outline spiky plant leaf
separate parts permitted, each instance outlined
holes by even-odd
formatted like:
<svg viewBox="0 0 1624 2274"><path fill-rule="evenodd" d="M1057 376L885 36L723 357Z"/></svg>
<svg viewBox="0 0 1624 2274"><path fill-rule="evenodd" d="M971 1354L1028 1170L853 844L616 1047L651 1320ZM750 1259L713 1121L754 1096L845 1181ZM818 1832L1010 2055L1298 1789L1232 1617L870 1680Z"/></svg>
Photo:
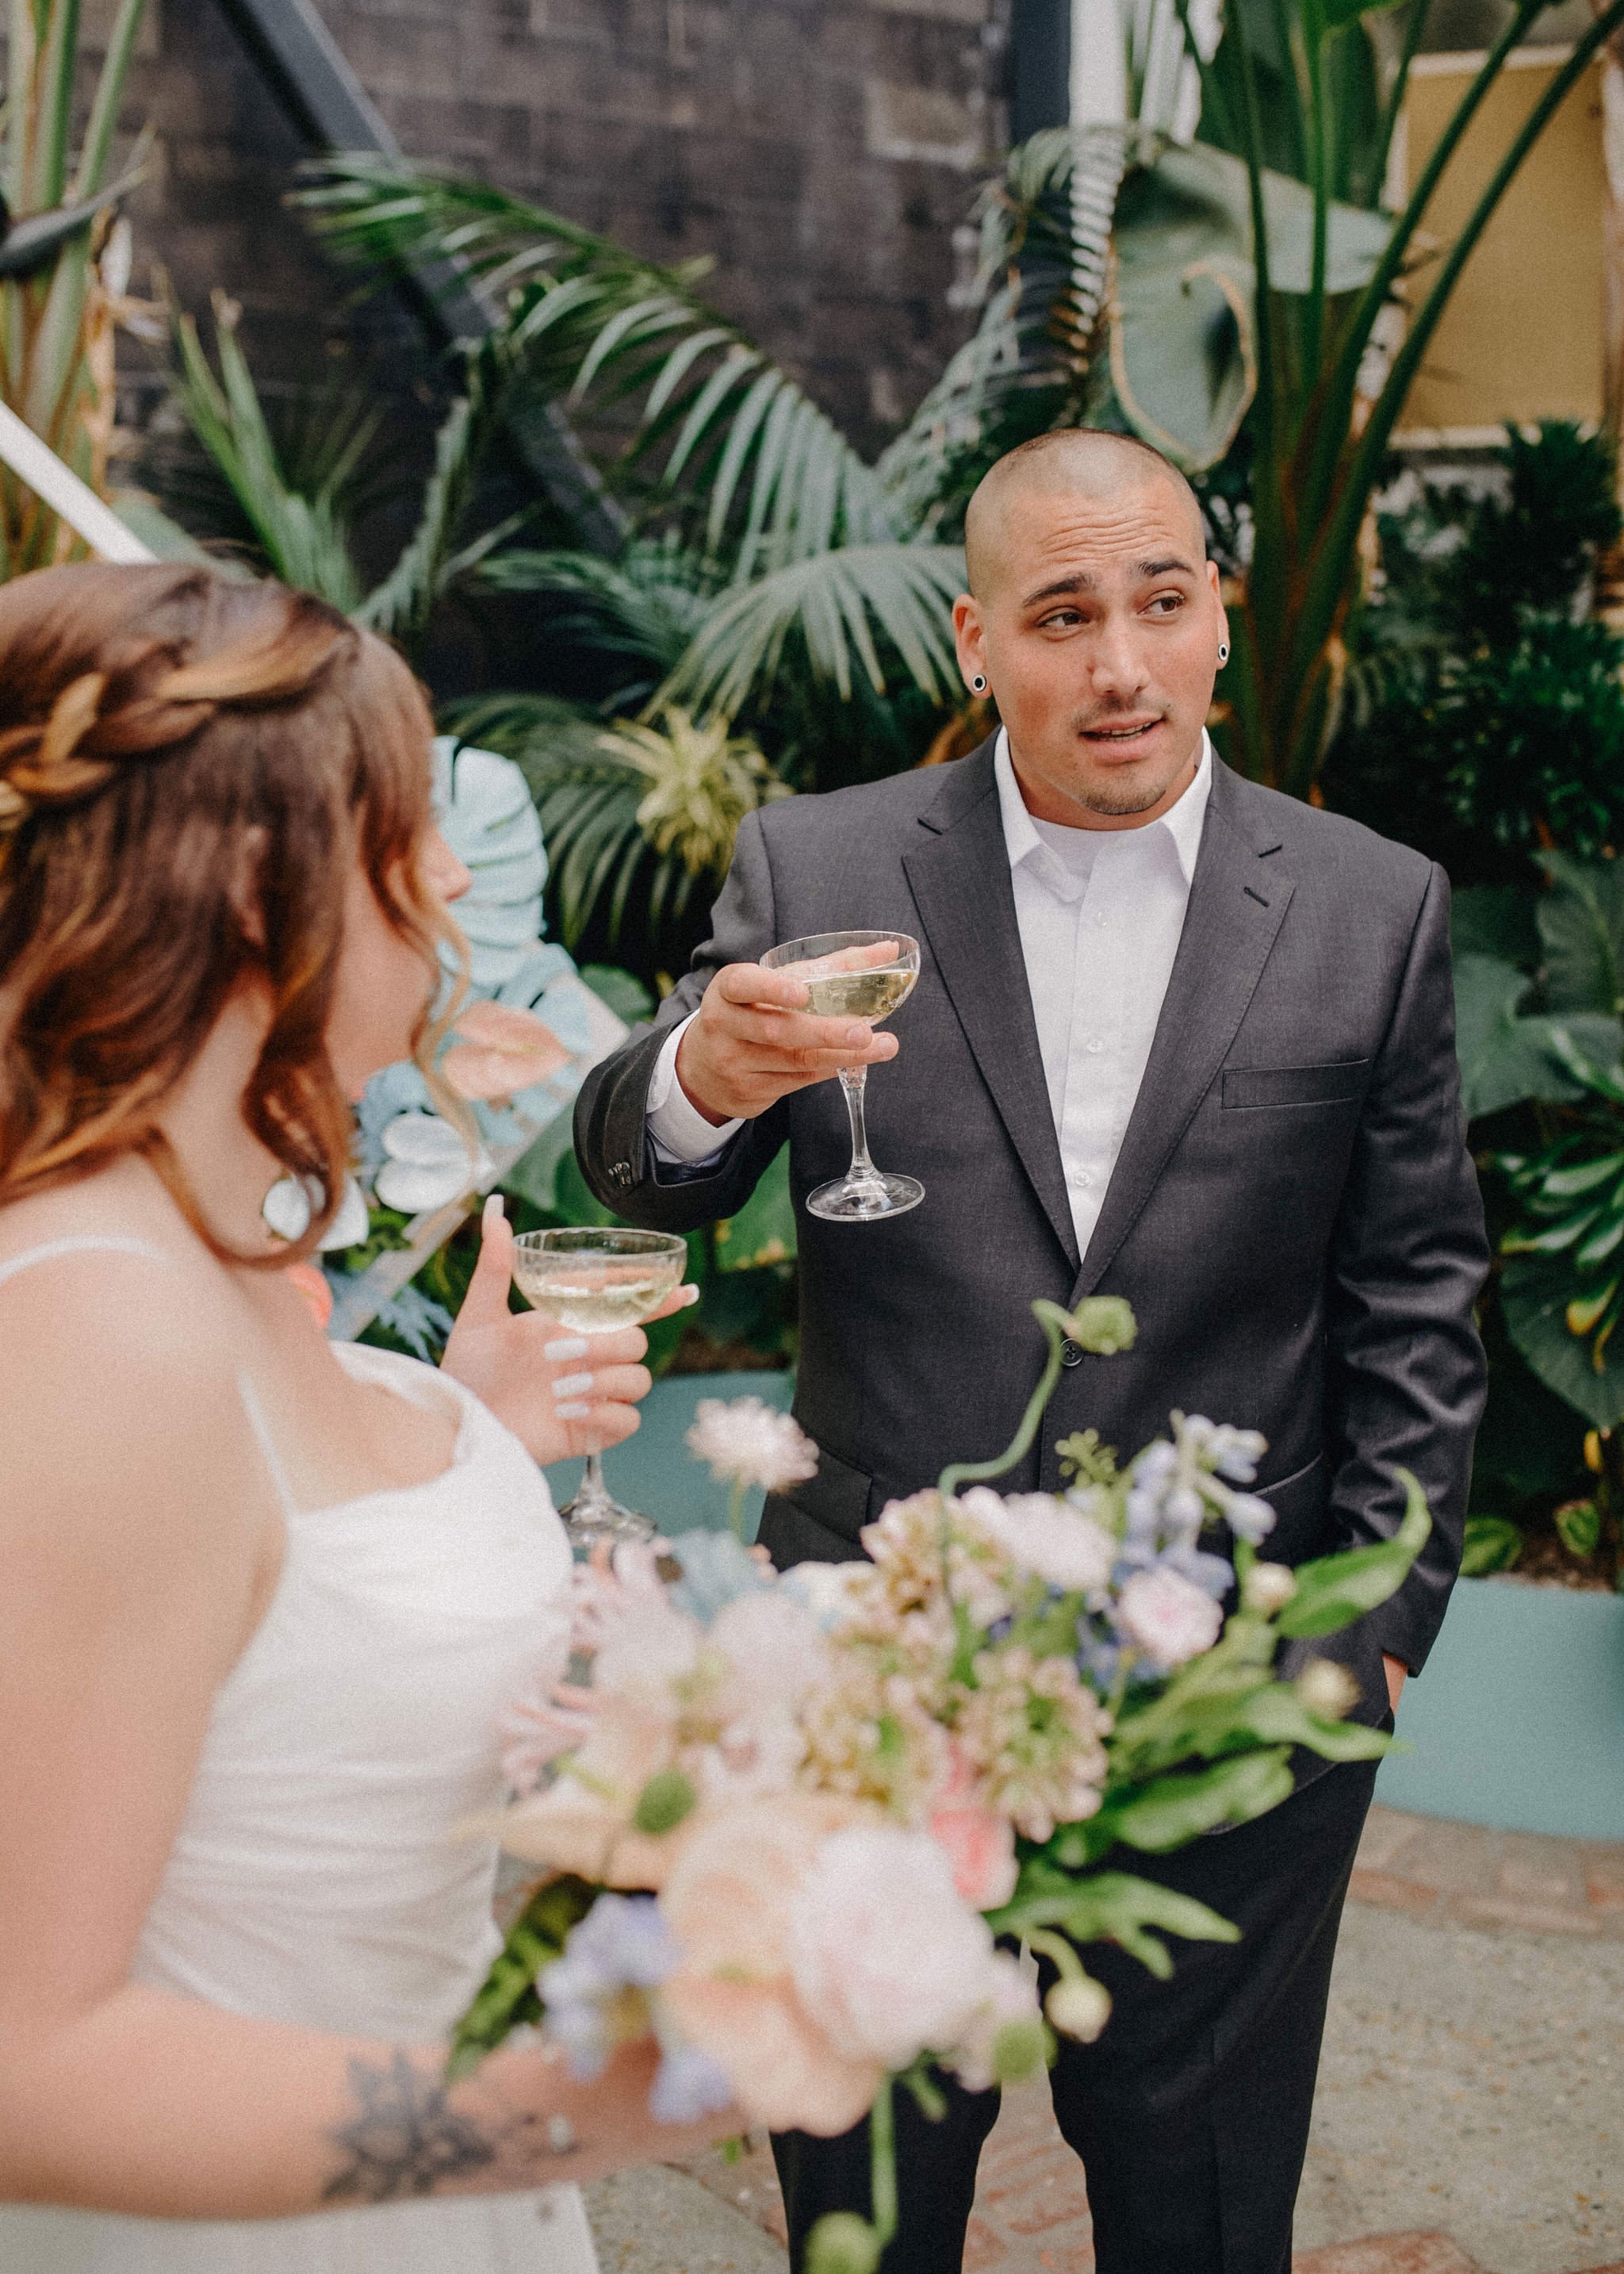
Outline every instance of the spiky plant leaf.
<svg viewBox="0 0 1624 2274"><path fill-rule="evenodd" d="M949 611L965 583L964 557L957 546L893 544L843 547L792 562L723 596L661 692L665 701L683 703L699 712L737 715L770 692L793 633L801 644L813 676L832 681L843 699L849 697L858 671L882 694L887 684L878 640L884 640L915 684L934 701L944 700L953 683L955 665Z"/></svg>

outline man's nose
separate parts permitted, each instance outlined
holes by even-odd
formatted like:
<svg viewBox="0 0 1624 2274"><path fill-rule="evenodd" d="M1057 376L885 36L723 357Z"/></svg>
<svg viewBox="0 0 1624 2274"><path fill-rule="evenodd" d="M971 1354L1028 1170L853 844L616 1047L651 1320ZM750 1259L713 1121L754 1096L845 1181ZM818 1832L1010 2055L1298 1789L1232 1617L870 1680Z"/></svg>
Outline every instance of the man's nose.
<svg viewBox="0 0 1624 2274"><path fill-rule="evenodd" d="M1088 663L1094 693L1120 699L1139 695L1147 681L1132 622L1127 618L1109 617L1098 627Z"/></svg>

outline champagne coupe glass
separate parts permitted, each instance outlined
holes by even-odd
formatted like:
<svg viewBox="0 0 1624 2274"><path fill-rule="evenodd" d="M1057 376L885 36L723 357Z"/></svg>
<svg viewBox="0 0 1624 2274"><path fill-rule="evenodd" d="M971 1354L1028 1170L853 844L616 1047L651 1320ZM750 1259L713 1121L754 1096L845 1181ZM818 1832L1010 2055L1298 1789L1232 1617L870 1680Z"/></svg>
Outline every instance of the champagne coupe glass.
<svg viewBox="0 0 1624 2274"><path fill-rule="evenodd" d="M680 1282L687 1264L687 1243L681 1236L626 1227L583 1227L526 1232L515 1240L513 1275L525 1298L580 1335L589 1336L617 1330L646 1321ZM590 1449L575 1499L562 1512L573 1547L584 1555L599 1540L649 1540L656 1536L657 1526L645 1517L617 1502L605 1485L599 1449Z"/></svg>
<svg viewBox="0 0 1624 2274"><path fill-rule="evenodd" d="M848 930L805 937L774 946L761 960L764 968L790 971L808 985L810 1013L822 1017L848 1017L875 1028L899 1006L912 990L919 973L920 951L917 940L896 931ZM881 1173L869 1156L865 1127L866 1065L838 1071L851 1125L852 1160L846 1178L816 1187L805 1202L810 1214L833 1221L868 1222L906 1212L922 1201L925 1187L914 1178Z"/></svg>

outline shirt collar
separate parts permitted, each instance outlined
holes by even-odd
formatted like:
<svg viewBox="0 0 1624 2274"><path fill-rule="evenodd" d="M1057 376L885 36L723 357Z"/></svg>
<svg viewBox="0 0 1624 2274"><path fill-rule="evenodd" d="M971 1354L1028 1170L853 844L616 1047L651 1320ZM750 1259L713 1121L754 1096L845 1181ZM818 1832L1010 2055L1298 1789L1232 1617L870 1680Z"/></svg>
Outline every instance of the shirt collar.
<svg viewBox="0 0 1624 2274"><path fill-rule="evenodd" d="M1164 830L1173 845L1187 888L1192 879L1213 777L1213 753L1209 737L1203 728L1200 756L1193 779L1173 807L1147 827ZM994 766L1008 856L1011 870L1034 855L1048 852L1026 805L1011 760L1006 730L1000 727L995 746Z"/></svg>

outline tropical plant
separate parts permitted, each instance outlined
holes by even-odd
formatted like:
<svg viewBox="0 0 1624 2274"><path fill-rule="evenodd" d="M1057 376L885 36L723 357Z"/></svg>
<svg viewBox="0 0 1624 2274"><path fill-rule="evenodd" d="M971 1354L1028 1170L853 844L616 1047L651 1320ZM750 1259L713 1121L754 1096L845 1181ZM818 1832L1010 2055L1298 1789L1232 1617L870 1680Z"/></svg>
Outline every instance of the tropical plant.
<svg viewBox="0 0 1624 2274"><path fill-rule="evenodd" d="M1583 1502L1566 1497L1554 1511L1555 1531L1571 1554L1592 1557L1616 1536L1624 1501L1624 1354L1613 1343L1624 1300L1624 884L1616 863L1546 855L1547 889L1478 886L1459 895L1455 920L1457 1028L1466 1111L1493 1141L1479 1155L1500 1250L1488 1329L1492 1352L1506 1345L1492 1368L1486 1474L1504 1470L1565 1494L1578 1462L1556 1444L1531 1459L1530 1440L1548 1433L1538 1397L1517 1382L1517 1362L1592 1429L1585 1457L1602 1482ZM1491 1531L1478 1527L1470 1544L1479 1570L1512 1560L1522 1536L1500 1510ZM1495 1406L1507 1396L1519 1410L1514 1427Z"/></svg>
<svg viewBox="0 0 1624 2274"><path fill-rule="evenodd" d="M1423 287L1423 216L1513 48L1525 41L1547 0L1520 0L1397 215L1379 202L1427 0L1408 0L1397 69L1385 91L1363 11L1339 0L1236 0L1210 57L1191 34L1187 0L1176 0L1201 85L1200 139L1184 148L1140 124L1034 138L981 202L983 312L976 334L881 460L868 466L798 386L700 299L695 270L658 271L578 228L483 186L412 176L377 161L343 161L312 196L328 237L353 255L389 266L454 253L507 303L505 340L536 383L604 418L637 407L620 470L726 566L725 594L665 692L739 715L778 669L793 632L814 674L882 683L891 660L935 698L953 686L942 607L959 566L941 545L977 471L1022 434L1085 415L1127 424L1196 471L1216 463L1248 422L1253 546L1235 599L1236 654L1228 676L1230 753L1253 776L1306 794L1335 715L1344 623L1359 586L1361 534L1401 408L1462 268L1522 159L1624 12L1615 0L1583 34L1515 137L1465 226ZM1376 380L1395 296L1411 296L1403 342Z"/></svg>
<svg viewBox="0 0 1624 2274"><path fill-rule="evenodd" d="M1343 718L1321 777L1325 802L1440 859L1456 885L1534 880L1533 855L1545 847L1593 859L1624 840L1624 638L1590 614L1598 558L1615 542L1620 526L1613 449L1568 424L1511 435L1486 489L1403 477L1379 511L1381 573L1352 621Z"/></svg>
<svg viewBox="0 0 1624 2274"><path fill-rule="evenodd" d="M380 424L375 411L354 395L337 400L324 423L312 422L296 454L274 433L237 335L239 310L226 294L213 294L217 373L192 316L172 305L176 399L230 495L252 547L269 571L413 648L421 640L436 606L457 581L473 573L522 523L520 513L467 535L468 511L492 429L492 358L475 351L462 360L462 391L455 396L436 434L433 464L423 488L416 525L387 576L369 588L357 562L356 526L365 493L377 480L368 458Z"/></svg>
<svg viewBox="0 0 1624 2274"><path fill-rule="evenodd" d="M120 294L128 245L113 232L113 209L137 170L109 182L115 125L145 0L121 0L99 74L83 139L75 159L70 132L79 41L79 0L11 0L7 28L5 98L0 139L0 399L98 493L105 496L108 453L114 418L114 303ZM0 576L10 576L83 552L79 543L26 484L0 469Z"/></svg>
<svg viewBox="0 0 1624 2274"><path fill-rule="evenodd" d="M1462 272L1521 163L1604 43L1624 22L1624 0L1599 8L1513 137L1466 222L1423 283L1422 267L1434 257L1421 231L1434 194L1515 48L1525 43L1549 0L1519 0L1438 140L1365 281L1336 274L1332 222L1339 194L1375 210L1429 0L1406 0L1400 57L1383 99L1364 11L1348 0L1235 0L1212 59L1200 59L1203 138L1239 154L1245 165L1253 267L1251 331L1256 365L1251 505L1255 535L1250 567L1231 614L1237 651L1224 683L1234 709L1229 749L1249 773L1303 795L1311 788L1336 712L1344 625L1360 584L1360 539L1399 415ZM1306 278L1282 269L1266 193L1270 163L1303 179L1312 199L1312 243ZM1408 304L1402 344L1387 358L1381 328L1401 289ZM1177 0L1188 34L1189 0Z"/></svg>

